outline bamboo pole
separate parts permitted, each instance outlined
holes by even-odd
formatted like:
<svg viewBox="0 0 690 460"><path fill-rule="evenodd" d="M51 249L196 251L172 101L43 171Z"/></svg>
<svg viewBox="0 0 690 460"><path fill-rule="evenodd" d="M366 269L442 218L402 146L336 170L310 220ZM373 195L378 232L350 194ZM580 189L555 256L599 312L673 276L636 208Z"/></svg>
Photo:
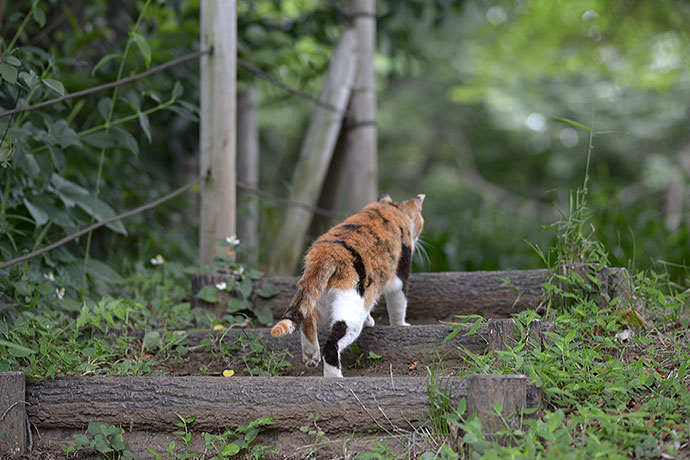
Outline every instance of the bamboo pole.
<svg viewBox="0 0 690 460"><path fill-rule="evenodd" d="M358 67L350 107L351 116L346 123L345 147L346 151L345 186L348 210L353 213L376 199L377 191L377 144L375 74L374 64L376 31L375 0L350 0L349 5L349 13L353 16L352 27L356 33L358 41L357 54Z"/></svg>
<svg viewBox="0 0 690 460"><path fill-rule="evenodd" d="M319 105L313 115L300 151L300 158L295 170L291 184L290 199L312 205L316 205L341 127L348 101L350 97L356 68L356 56L355 51L357 38L354 30L346 28L335 50L329 69L325 85L321 93L320 99L328 104L327 108ZM292 274L296 269L303 247L306 234L313 214L310 210L299 208L290 208L283 213L270 259L271 268L275 274Z"/></svg>
<svg viewBox="0 0 690 460"><path fill-rule="evenodd" d="M236 17L235 0L201 0L201 49L213 49L213 54L201 56L201 74L200 167L201 173L208 176L201 188L200 248L200 260L202 264L211 264L215 255L222 253L217 241L235 233L236 180L235 176L236 146Z"/></svg>
<svg viewBox="0 0 690 460"><path fill-rule="evenodd" d="M258 188L259 172L259 135L257 119L258 99L257 92L253 87L238 93L237 100L238 117L237 122L237 173L238 181L251 187ZM247 261L253 264L257 263L259 240L259 212L258 203L254 197L238 190L238 205L241 211L237 215L237 234L247 251Z"/></svg>

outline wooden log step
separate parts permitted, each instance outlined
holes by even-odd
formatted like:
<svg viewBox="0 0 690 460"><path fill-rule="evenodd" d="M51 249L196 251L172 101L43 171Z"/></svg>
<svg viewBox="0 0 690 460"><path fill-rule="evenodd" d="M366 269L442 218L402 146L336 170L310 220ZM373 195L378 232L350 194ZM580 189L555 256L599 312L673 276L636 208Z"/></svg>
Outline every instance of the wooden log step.
<svg viewBox="0 0 690 460"><path fill-rule="evenodd" d="M457 315L467 315L478 314L488 318L504 318L523 310L540 308L543 301L543 284L549 280L550 274L547 269L525 270L427 273L410 274L407 317L408 321L414 324L427 324L439 321L453 321ZM630 277L624 268L597 268L589 266L564 267L558 272L565 274L572 272L584 274L592 272L601 282L601 296L612 298L621 295L626 303L631 299L629 284ZM278 295L269 299L254 296L253 300L255 307L262 309L266 307L270 308L276 318L281 317L295 292L297 279L293 277L277 277L256 281L257 289L269 282L277 289ZM378 324L387 324L388 320L385 305L385 299L381 298L379 304L372 312ZM198 289L197 282L192 289Z"/></svg>
<svg viewBox="0 0 690 460"><path fill-rule="evenodd" d="M460 326L462 331L449 340L445 339L454 329L453 325L440 324L436 325L420 325L404 327L377 326L364 329L355 343L356 347L351 347L341 355L345 376L370 375L425 375L426 367L437 369L441 363L444 369L448 372L463 366L465 356L461 349L466 349L475 354L484 353L496 333L492 333L492 322L488 325L480 327L473 335L467 335L470 326ZM249 341L259 341L268 350L278 352L286 349L292 356L284 357L292 366L291 375L322 375L322 366L308 368L302 363L301 354L300 334L296 333L280 338L272 337L268 328L244 329L233 328L219 331L197 331L189 334L187 341L188 347L194 347L207 341L210 348L219 347L223 344L232 344L244 337ZM534 326L535 333L553 330L553 323L535 321ZM327 329L320 329L319 339L322 350L328 335ZM369 351L382 358L374 360L369 358ZM505 339L512 339L513 329L505 328L511 335ZM501 320L509 322L513 320Z"/></svg>
<svg viewBox="0 0 690 460"><path fill-rule="evenodd" d="M264 416L273 416L272 430L293 431L310 422L310 416L319 413L319 427L325 432L358 433L415 426L419 426L429 420L429 400L426 377L372 377L343 379L284 377L94 377L64 378L27 384L26 392L27 412L31 425L39 430L54 429L84 429L90 421L98 421L129 428L136 431L169 432L177 430L178 416L197 417L189 428L195 431L217 432L227 426L240 426ZM466 379L449 377L438 379L437 386L450 397L453 408L468 395ZM532 383L526 385L524 407L539 409L541 405L540 390Z"/></svg>

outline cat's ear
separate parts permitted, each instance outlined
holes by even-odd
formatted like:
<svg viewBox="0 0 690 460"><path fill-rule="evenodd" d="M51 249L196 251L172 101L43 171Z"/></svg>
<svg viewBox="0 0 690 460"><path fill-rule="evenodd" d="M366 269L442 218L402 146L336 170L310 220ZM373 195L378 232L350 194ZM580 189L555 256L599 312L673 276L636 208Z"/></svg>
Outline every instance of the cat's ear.
<svg viewBox="0 0 690 460"><path fill-rule="evenodd" d="M422 206L423 203L425 198L425 194L418 194L414 199L415 202L420 210L421 210Z"/></svg>
<svg viewBox="0 0 690 460"><path fill-rule="evenodd" d="M384 194L379 195L378 199L377 201L381 203L392 203L393 201L389 195L384 193Z"/></svg>

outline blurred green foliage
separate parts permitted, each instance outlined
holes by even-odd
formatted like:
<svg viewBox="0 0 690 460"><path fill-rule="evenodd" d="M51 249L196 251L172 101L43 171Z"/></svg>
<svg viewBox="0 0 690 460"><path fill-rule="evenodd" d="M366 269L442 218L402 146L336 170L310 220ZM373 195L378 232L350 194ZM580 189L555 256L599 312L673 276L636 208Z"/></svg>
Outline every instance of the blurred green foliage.
<svg viewBox="0 0 690 460"><path fill-rule="evenodd" d="M583 184L587 132L554 116L595 127L589 186L593 230L610 252L612 264L669 271L673 280L687 283L690 248L689 200L690 150L687 137L689 74L686 25L690 12L684 2L531 1L527 2L425 1L377 1L379 170L379 188L398 199L426 192L424 237L430 244L429 261L417 261L417 271L523 268L542 266L538 255L526 241L543 249L552 244L553 234L545 229L568 205L568 191ZM0 256L4 261L52 242L88 224L144 203L194 178L197 170L199 65L191 61L123 87L0 120ZM90 1L23 0L3 4L0 68L0 105L4 111L129 76L199 48L199 1ZM185 266L196 262L196 194L187 194L160 207L95 232L89 248L85 237L33 260L1 271L2 309L24 305L55 304L76 310L75 302L124 291L123 280L158 253ZM238 56L276 77L315 95L320 90L332 47L349 19L345 1L283 0L239 1L238 6ZM252 85L260 91L261 189L284 197L313 106L239 68L239 89ZM275 202L261 201L261 261L269 254L278 208Z"/></svg>

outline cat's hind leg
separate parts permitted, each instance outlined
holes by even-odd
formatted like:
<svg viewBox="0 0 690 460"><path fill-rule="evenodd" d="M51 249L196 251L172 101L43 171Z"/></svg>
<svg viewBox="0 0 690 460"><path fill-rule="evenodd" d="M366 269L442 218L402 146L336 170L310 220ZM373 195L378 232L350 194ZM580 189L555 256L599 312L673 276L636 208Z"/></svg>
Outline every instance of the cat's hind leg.
<svg viewBox="0 0 690 460"><path fill-rule="evenodd" d="M405 321L407 302L406 294L403 289L404 283L400 278L397 277L389 283L384 292L389 320L389 324L392 326L409 326L410 324Z"/></svg>
<svg viewBox="0 0 690 460"><path fill-rule="evenodd" d="M364 322L364 326L367 327L372 327L375 325L375 321L370 313L368 313L366 318Z"/></svg>
<svg viewBox="0 0 690 460"><path fill-rule="evenodd" d="M324 348L324 377L342 377L342 373L340 356L342 351L353 342L360 334L368 314L364 306L364 300L354 289L344 290L338 290L334 289L331 314L331 331Z"/></svg>
<svg viewBox="0 0 690 460"><path fill-rule="evenodd" d="M303 320L301 328L301 336L302 358L304 364L308 367L316 367L319 363L321 359L320 351L317 332L317 317L314 313Z"/></svg>

